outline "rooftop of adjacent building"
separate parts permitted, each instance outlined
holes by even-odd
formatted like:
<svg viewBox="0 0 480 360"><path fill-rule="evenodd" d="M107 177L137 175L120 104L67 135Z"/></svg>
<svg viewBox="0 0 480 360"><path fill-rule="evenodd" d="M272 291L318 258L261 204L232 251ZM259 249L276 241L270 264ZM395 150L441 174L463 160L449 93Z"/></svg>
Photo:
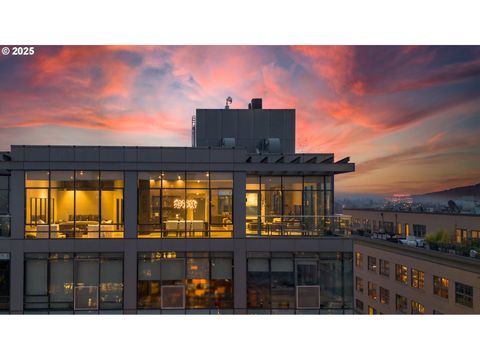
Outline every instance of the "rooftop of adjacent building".
<svg viewBox="0 0 480 360"><path fill-rule="evenodd" d="M353 240L354 245L358 244L363 246L372 247L389 252L411 257L448 266L475 273L480 274L480 258L478 258L463 256L447 252L438 251L427 248L416 247L399 243L395 241L354 235Z"/></svg>
<svg viewBox="0 0 480 360"><path fill-rule="evenodd" d="M390 209L372 208L343 208L343 211L361 211L377 213L391 213L406 214L429 215L455 216L465 216L476 217L480 219L480 214L468 213L459 213L447 212L431 211L433 212L426 211L422 211L394 210Z"/></svg>

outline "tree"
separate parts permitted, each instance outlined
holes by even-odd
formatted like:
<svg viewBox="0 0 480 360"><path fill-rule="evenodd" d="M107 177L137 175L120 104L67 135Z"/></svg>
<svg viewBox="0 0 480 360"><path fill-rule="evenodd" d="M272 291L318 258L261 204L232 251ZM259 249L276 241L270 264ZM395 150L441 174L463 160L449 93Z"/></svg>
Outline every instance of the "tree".
<svg viewBox="0 0 480 360"><path fill-rule="evenodd" d="M427 234L425 238L429 243L431 243L435 244L440 247L445 248L450 244L450 237L449 232L443 229L441 229L434 233Z"/></svg>

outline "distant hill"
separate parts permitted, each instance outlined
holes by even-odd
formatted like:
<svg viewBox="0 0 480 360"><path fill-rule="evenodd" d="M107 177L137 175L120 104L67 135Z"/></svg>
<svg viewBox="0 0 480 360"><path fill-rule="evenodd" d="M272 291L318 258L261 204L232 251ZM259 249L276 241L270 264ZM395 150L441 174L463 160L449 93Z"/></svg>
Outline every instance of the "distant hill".
<svg viewBox="0 0 480 360"><path fill-rule="evenodd" d="M414 195L413 197L416 201L424 199L441 200L447 200L464 199L468 198L473 199L480 199L480 183L478 184L453 188L441 191L428 193L419 195Z"/></svg>

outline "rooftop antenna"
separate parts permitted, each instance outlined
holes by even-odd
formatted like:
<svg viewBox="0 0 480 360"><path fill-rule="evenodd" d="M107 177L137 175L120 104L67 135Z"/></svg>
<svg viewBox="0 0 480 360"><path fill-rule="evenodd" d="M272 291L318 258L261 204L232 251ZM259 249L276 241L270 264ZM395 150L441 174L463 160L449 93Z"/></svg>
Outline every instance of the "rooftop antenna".
<svg viewBox="0 0 480 360"><path fill-rule="evenodd" d="M226 102L225 109L229 109L229 105L232 104L233 100L231 96L229 96L226 98Z"/></svg>

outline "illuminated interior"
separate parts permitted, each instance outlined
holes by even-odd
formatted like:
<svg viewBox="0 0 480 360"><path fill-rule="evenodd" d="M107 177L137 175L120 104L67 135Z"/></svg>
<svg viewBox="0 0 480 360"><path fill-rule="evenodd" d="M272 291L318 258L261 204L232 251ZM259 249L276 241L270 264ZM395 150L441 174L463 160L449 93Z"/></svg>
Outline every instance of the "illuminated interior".
<svg viewBox="0 0 480 360"><path fill-rule="evenodd" d="M232 173L188 172L144 172L139 174L138 187L138 237L231 237L233 228L232 217L233 204L232 197L233 182Z"/></svg>
<svg viewBox="0 0 480 360"><path fill-rule="evenodd" d="M75 238L123 238L123 191L124 185L122 172L75 171L31 171L26 173L25 206L25 230L27 238L54 238L58 239Z"/></svg>
<svg viewBox="0 0 480 360"><path fill-rule="evenodd" d="M247 236L279 236L283 235L292 236L311 236L322 235L334 226L330 217L333 213L331 176L248 176L246 188L246 230Z"/></svg>
<svg viewBox="0 0 480 360"><path fill-rule="evenodd" d="M231 253L197 253L155 252L153 253L140 253L138 260L138 309L160 309L164 310L179 309L233 309L233 261Z"/></svg>

